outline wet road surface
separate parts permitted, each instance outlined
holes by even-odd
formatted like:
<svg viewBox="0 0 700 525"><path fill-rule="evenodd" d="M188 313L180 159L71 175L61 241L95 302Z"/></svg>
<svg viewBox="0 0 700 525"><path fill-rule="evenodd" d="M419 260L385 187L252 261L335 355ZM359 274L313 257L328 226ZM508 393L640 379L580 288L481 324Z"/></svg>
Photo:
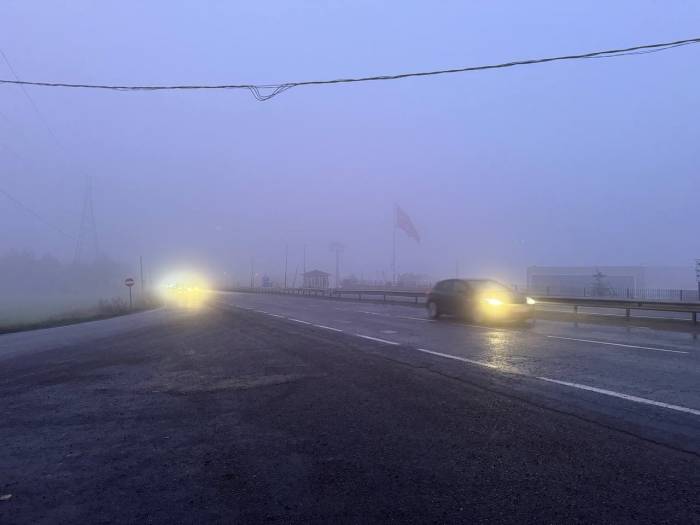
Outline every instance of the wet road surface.
<svg viewBox="0 0 700 525"><path fill-rule="evenodd" d="M109 321L0 337L0 397L4 422L0 427L0 498L0 523L154 522L301 523L406 521L410 522L526 522L691 523L700 521L700 468L697 387L697 347L692 339L600 328L596 331L539 322L531 329L474 327L451 321L430 323L414 308L222 293L211 307L197 313L163 310ZM651 400L653 404L546 381L541 377ZM628 345L622 346L569 340L585 334L585 339Z"/></svg>

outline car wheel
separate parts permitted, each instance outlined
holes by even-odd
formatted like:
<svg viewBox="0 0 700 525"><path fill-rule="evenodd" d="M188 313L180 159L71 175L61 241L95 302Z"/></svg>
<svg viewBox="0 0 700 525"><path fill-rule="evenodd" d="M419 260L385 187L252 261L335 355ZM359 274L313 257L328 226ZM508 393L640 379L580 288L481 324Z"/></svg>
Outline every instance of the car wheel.
<svg viewBox="0 0 700 525"><path fill-rule="evenodd" d="M436 304L433 300L427 304L428 316L431 319L437 319L440 315L440 314L437 303Z"/></svg>

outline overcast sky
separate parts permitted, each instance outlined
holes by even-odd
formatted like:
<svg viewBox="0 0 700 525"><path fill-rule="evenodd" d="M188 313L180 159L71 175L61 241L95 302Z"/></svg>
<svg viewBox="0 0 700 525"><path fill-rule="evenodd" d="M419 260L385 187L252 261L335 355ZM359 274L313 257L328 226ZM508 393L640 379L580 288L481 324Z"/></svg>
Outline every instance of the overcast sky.
<svg viewBox="0 0 700 525"><path fill-rule="evenodd" d="M257 102L247 91L136 93L27 88L45 119L40 119L17 86L0 86L0 186L70 235L77 235L86 173L93 176L95 214L101 250L122 261L135 262L141 253L153 269L187 260L247 280L251 255L261 271L280 274L288 243L290 274L301 267L302 245L307 244L308 267L333 271L330 241L346 244L342 271L373 278L391 274L392 204L397 203L410 215L422 238L419 245L399 231L397 246L399 271L425 272L434 277L452 276L459 258L463 275L491 275L522 283L527 265L689 265L700 255L698 201L700 194L700 45L647 55L600 59L379 83L295 88L267 102ZM233 2L4 0L0 8L0 47L23 80L135 84L269 82L381 74L465 66L699 37L700 3L693 1L405 1ZM71 260L75 243L0 196L0 251L25 248ZM0 78L13 78L0 59Z"/></svg>

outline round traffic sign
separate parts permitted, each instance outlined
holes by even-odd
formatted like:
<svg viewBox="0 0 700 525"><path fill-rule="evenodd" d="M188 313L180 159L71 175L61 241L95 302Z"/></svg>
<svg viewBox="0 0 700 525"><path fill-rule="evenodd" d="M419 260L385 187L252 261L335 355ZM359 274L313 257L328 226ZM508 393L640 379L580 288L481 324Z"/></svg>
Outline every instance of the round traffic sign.
<svg viewBox="0 0 700 525"><path fill-rule="evenodd" d="M135 282L133 278L126 278L124 282L124 283L127 287L131 287L133 286Z"/></svg>

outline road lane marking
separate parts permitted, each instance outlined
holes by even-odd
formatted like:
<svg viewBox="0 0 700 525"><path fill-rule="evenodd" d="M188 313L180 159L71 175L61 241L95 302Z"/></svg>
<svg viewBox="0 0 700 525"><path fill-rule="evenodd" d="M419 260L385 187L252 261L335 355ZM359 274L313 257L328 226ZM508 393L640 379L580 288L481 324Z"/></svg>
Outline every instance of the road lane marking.
<svg viewBox="0 0 700 525"><path fill-rule="evenodd" d="M426 322L433 322L434 320L409 316L393 315L375 312L367 311L357 311L355 312L371 315L378 316L395 319L401 319L416 320Z"/></svg>
<svg viewBox="0 0 700 525"><path fill-rule="evenodd" d="M324 325L319 324L315 324L312 326L338 332L342 332L343 330L336 328Z"/></svg>
<svg viewBox="0 0 700 525"><path fill-rule="evenodd" d="M698 410L682 406L661 402L655 401L645 398L630 395L590 386L581 384L562 381L545 377L537 377L537 379L561 385L588 391L619 398L634 402L651 405L682 412L700 416L700 410Z"/></svg>
<svg viewBox="0 0 700 525"><path fill-rule="evenodd" d="M586 385L558 380L546 377L538 376L532 376L518 372L514 373L518 375L532 377L547 382L593 392L638 403L650 405L682 412L700 416L700 410L682 406L656 401L649 399ZM498 369L499 366L484 362L420 348L415 349L424 353L481 366Z"/></svg>
<svg viewBox="0 0 700 525"><path fill-rule="evenodd" d="M425 353L442 357L455 360L472 364L491 368L495 369L499 367L490 363L479 361L443 353L437 352L422 348L415 348L419 351Z"/></svg>
<svg viewBox="0 0 700 525"><path fill-rule="evenodd" d="M310 325L313 323L309 322L294 318L288 318L288 320L299 323L304 324Z"/></svg>
<svg viewBox="0 0 700 525"><path fill-rule="evenodd" d="M399 343L394 341L391 341L366 335L360 334L354 334L358 337L374 341L392 345L399 345Z"/></svg>
<svg viewBox="0 0 700 525"><path fill-rule="evenodd" d="M573 338L551 335L546 335L547 338L584 342L605 345L615 346L640 349L651 350L662 352L683 354L687 354L690 352L685 351L665 349L653 347L640 346L636 345L618 343L602 341Z"/></svg>
<svg viewBox="0 0 700 525"><path fill-rule="evenodd" d="M267 314L274 317L283 318L286 316L272 313Z"/></svg>

